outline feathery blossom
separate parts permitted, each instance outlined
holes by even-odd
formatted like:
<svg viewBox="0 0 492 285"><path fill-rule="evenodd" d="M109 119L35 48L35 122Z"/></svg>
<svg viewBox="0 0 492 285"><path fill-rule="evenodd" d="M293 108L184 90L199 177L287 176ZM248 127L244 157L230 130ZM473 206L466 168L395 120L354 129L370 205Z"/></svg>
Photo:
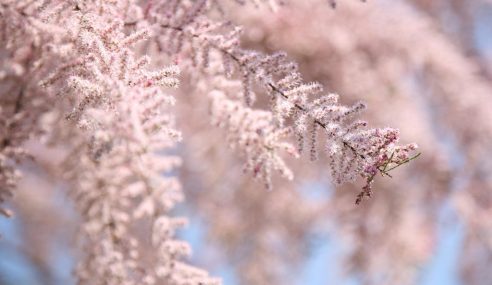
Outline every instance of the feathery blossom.
<svg viewBox="0 0 492 285"><path fill-rule="evenodd" d="M41 117L50 112L55 98L37 87L36 81L40 79L43 73L52 67L50 63L53 59L51 50L56 49L55 45L59 39L58 34L46 33L41 29L46 28L39 19L44 16L38 10L29 8L30 1L1 1L0 6L0 139L0 214L10 216L11 212L3 207L3 203L13 195L18 181L21 175L18 165L27 158L31 159L23 145L26 141L43 133L44 129L40 123Z"/></svg>
<svg viewBox="0 0 492 285"><path fill-rule="evenodd" d="M151 6L146 16L149 21L159 26L158 33L166 36L169 41L167 46L161 45L165 36L157 37L158 45L170 54L191 53L191 65L213 73L219 61L222 66L222 72L226 78L236 74L241 80L243 88L241 100L246 107L254 107L257 95L253 91L258 85L271 102L270 110L264 110L272 114L271 125L277 127L279 132L286 134L283 130L290 129L289 124L294 128L300 151L304 148L305 140L309 140L311 160L316 160L318 149L318 133L324 133L327 142L325 149L330 161L330 167L333 180L336 184L353 181L358 176L364 177L367 183L355 202L360 203L362 195L370 196L372 182L378 172L386 176L389 170L411 160L410 153L416 149L416 145L402 147L397 151L408 158L404 160L392 160L399 134L397 130L385 129L366 129L366 122L355 121L356 116L366 107L362 102L351 106L344 106L338 102L338 95L332 94L324 95L323 86L318 83L305 83L300 75L297 64L289 60L285 53L280 52L269 55L255 51L243 49L239 44L240 28L234 26L229 22L216 22L206 17L206 13L211 7L207 1L199 1L192 3L185 2L172 4L166 3ZM170 14L161 11L173 11L181 5L185 12ZM264 181L269 181L269 171L265 171ZM385 133L392 133L386 139ZM212 59L217 63L211 64Z"/></svg>
<svg viewBox="0 0 492 285"><path fill-rule="evenodd" d="M156 67L168 61L167 54L182 64L182 58L189 58L190 68L184 63L187 72L192 71L202 84L211 77L219 83L207 87L204 93L209 100L212 123L225 131L228 144L246 160L245 169L261 180L268 190L272 188L272 173L276 171L291 181L294 174L284 161L284 152L296 158L308 142L312 161L318 157L318 148L324 148L333 180L337 184L352 181L361 175L367 182L357 201L371 194L370 186L377 174L387 175L390 170L411 160L415 145L397 146L399 132L393 129L366 129L367 123L356 119L365 106L361 103L346 107L338 102L338 95L325 93L321 84L304 82L297 66L282 52L267 54L241 48L239 38L243 30L228 21L215 20L211 15L221 8L216 0L176 1L89 0L85 1L37 0L9 1L0 2L0 43L4 44L0 50L0 86L2 106L0 112L0 203L12 195L19 175L18 167L20 160L28 156L22 145L32 136L67 149L68 153L56 174L68 182L71 196L81 217L80 242L84 250L76 272L79 284L219 284L219 280L209 277L207 272L181 262L192 253L188 244L175 238L176 231L186 224L186 219L174 217L170 213L177 203L183 201L183 192L175 174L182 159L171 154L181 137L171 111L176 99L164 93L164 88L178 88L178 66ZM258 192L254 204L278 216L286 211L297 228L313 215L308 211L299 216L290 210L299 198L291 193L277 194L282 202L280 206L271 206L261 200L263 192ZM257 242L264 256L273 251L278 234L271 233L271 239ZM239 79L240 87L232 94L226 90L228 85L236 86ZM247 272L253 276L259 267L249 266ZM298 150L290 143L289 138L298 140ZM306 229L299 229L301 237L307 235ZM10 215L9 211L0 208L0 214ZM319 134L323 134L324 147L319 142ZM283 1L265 1L274 6Z"/></svg>
<svg viewBox="0 0 492 285"><path fill-rule="evenodd" d="M295 157L298 157L295 147L289 143L281 140L290 134L291 130L288 128L277 129L272 126L272 113L259 110L254 110L243 106L239 103L226 98L226 97L221 91L215 91L210 94L212 104L211 108L212 124L227 129L229 145L234 149L240 149L246 158L245 170L253 173L255 177L261 178L267 189L272 190L271 173L272 170L276 170L284 177L289 180L293 180L293 173L286 165L279 153L279 150L287 153Z"/></svg>
<svg viewBox="0 0 492 285"><path fill-rule="evenodd" d="M162 282L169 284L217 284L218 280L207 277L207 273L182 263L177 260L190 254L189 247L186 243L173 239L175 229L184 225L183 220L169 217L167 213L183 198L179 184L174 177L161 176L179 164L179 158L163 155L162 151L172 146L181 136L173 128L173 119L166 108L174 103L174 99L162 92L161 87L177 87L177 67L169 67L156 71L147 71L148 57L136 58L130 47L150 36L146 29L127 36L122 32L123 22L117 19L107 24L101 16L89 12L78 15L80 23L69 34L69 40L78 56L75 60L64 64L40 83L43 87L61 90L61 99L69 101L74 107L66 114L66 118L82 130L79 144L65 162L67 169L66 177L75 185L72 194L85 221L80 231L84 234L85 258L78 266L77 273L82 284L134 284ZM156 259L146 266L139 253L140 241L130 230L140 220L149 220L152 224L153 246L156 250Z"/></svg>

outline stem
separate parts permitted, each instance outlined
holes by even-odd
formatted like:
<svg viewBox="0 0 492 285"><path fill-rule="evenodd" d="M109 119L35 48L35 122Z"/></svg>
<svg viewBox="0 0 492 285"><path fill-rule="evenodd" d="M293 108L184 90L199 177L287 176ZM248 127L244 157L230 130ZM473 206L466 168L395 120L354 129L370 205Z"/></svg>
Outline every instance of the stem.
<svg viewBox="0 0 492 285"><path fill-rule="evenodd" d="M222 48L211 41L207 41L208 45L230 57L232 59L241 67L245 69L252 74L256 75L256 70L249 67L243 62L237 56L231 52L227 50ZM289 97L279 88L272 83L268 83L268 85L274 92L282 97L287 100ZM367 159L364 155L359 153L355 148L346 141L342 140L344 146L349 148L354 154L362 159ZM171 29L185 34L187 31L181 27L175 27L168 25L159 25L163 28L167 29ZM293 103L296 109L297 109L305 114L309 115L308 110L302 106L297 103ZM327 130L326 124L311 116L310 116L314 121L314 123L318 125ZM201 39L199 35L190 32L186 33L192 38L196 38L202 40L207 40L205 39ZM132 22L124 24L127 26L131 26L136 24L136 22Z"/></svg>
<svg viewBox="0 0 492 285"><path fill-rule="evenodd" d="M22 107L22 102L24 95L24 90L22 87L21 89L15 100L14 111L12 117L12 118L21 111ZM0 149L4 149L10 145L11 141L8 137L9 133L12 131L16 124L15 121L7 126L7 137L3 139Z"/></svg>
<svg viewBox="0 0 492 285"><path fill-rule="evenodd" d="M410 158L402 162L397 164L396 166L392 167L389 169L385 170L385 172L388 172L394 169L415 159L421 155L421 153L419 153Z"/></svg>

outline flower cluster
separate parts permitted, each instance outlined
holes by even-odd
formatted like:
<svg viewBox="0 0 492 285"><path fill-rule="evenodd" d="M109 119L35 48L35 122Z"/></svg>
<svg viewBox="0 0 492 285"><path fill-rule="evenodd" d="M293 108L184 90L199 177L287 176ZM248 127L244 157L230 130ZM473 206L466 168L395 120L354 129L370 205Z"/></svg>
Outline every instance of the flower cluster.
<svg viewBox="0 0 492 285"><path fill-rule="evenodd" d="M123 30L123 21L116 19L108 23L99 15L91 12L81 13L74 11L79 22L74 29L67 32L67 44L73 46L73 52L77 54L76 59L64 63L40 83L42 87L57 90L61 100L69 101L68 106L75 106L64 116L80 129L80 137L71 139L78 144L65 163L66 171L65 175L73 184L72 194L85 222L81 230L84 235L85 258L79 265L77 272L80 282L88 284L154 284L159 281L168 284L216 284L218 280L208 277L206 273L178 261L191 253L187 244L173 238L175 230L184 224L182 219L169 217L168 213L176 203L183 200L180 186L176 178L161 175L170 172L180 163L179 158L162 153L180 139L180 134L173 127L173 117L169 114L168 107L174 104L174 99L162 92L162 87L176 87L178 83L176 77L179 71L174 65L155 71L148 71L149 57L145 56L137 58L132 50L132 46L148 38L149 32L145 28L127 36ZM142 221L151 222L152 244L156 251L156 259L146 265L141 256L141 243L133 228Z"/></svg>
<svg viewBox="0 0 492 285"><path fill-rule="evenodd" d="M329 158L331 173L335 184L353 181L356 177L360 176L372 181L375 176L366 174L365 170L375 165L378 172L386 175L388 170L383 170L382 165L401 165L391 159L376 163L381 153L391 156L398 138L397 129L366 129L367 122L355 120L358 114L365 108L365 104L359 103L349 106L340 104L336 94L325 94L322 85L316 82L304 83L297 64L289 60L286 54L281 52L270 55L242 48L239 44L241 29L228 22L216 22L205 16L207 11L213 9L213 5L207 5L209 1L197 1L193 3L184 2L175 4L171 10L166 4L150 6L147 16L148 20L158 25L160 33L166 35L156 38L159 43L169 38L169 44L161 49L173 55L181 53L190 55L190 66L216 74L219 64L222 75L232 81L239 79L242 83L242 92L238 102L244 106L237 105L236 110L253 109L258 106L255 89L266 94L271 102L269 109L260 111L271 113L269 126L286 135L285 129L293 129L298 141L299 151L303 150L306 139L310 144L310 155L312 160L316 160L318 151L318 133L324 134L326 141L325 152ZM278 154L269 158L270 163L261 163L257 171L268 175L262 175L265 184L270 185L270 170L261 168L277 164ZM387 132L394 134L394 138L389 143L380 135ZM185 12L181 13L162 13L162 11L173 11L177 9ZM407 155L414 149L403 147ZM364 193L369 193L369 186L365 186ZM377 147L377 151L367 151ZM385 143L376 143L380 140Z"/></svg>
<svg viewBox="0 0 492 285"><path fill-rule="evenodd" d="M365 106L361 102L348 107L340 103L338 95L325 93L321 84L304 82L297 66L283 53L266 54L242 48L239 39L242 29L227 21L214 20L214 14L223 12L216 0L183 1L91 0L3 0L0 4L0 103L0 204L12 195L19 177L19 162L28 156L22 145L31 137L42 137L43 141L64 149L67 154L56 168L54 177L63 177L80 216L80 241L84 250L76 272L79 284L136 284L205 285L220 284L219 280L209 277L206 272L181 261L192 253L189 244L175 238L177 230L186 224L186 220L170 215L176 204L185 198L175 172L182 162L180 158L172 154L182 135L175 128L175 119L171 112L176 100L164 92L166 88L178 88L180 69L174 65L156 69L171 56L204 84L210 83L204 92L210 102L212 123L226 131L228 145L246 159L245 169L263 182L268 190L272 188L272 174L274 170L289 181L295 176L284 160L284 152L297 159L308 141L312 161L317 159L319 146L319 135L323 133L324 147L334 183L341 184L362 176L367 182L356 203L371 194L371 185L377 174L388 175L389 171L411 160L415 145L397 146L399 133L393 129L367 129L367 123L356 119ZM227 92L227 85L237 86L239 81L239 91ZM9 210L0 207L0 214L10 216ZM298 149L288 141L297 137ZM283 1L266 1L273 7ZM286 198L290 206L297 197ZM206 82L212 76L218 83Z"/></svg>
<svg viewBox="0 0 492 285"><path fill-rule="evenodd" d="M244 169L253 173L255 177L261 178L264 182L267 189L272 189L271 174L271 170L276 170L284 177L289 180L293 179L293 172L288 168L280 155L279 151L285 152L295 157L299 156L293 145L282 140L290 135L292 129L286 128L274 128L271 123L273 115L269 112L251 109L243 106L239 103L229 99L221 91L215 91L210 94L212 102L211 110L212 122L216 126L227 129L228 133L227 139L230 146L234 149L238 149L243 153L246 158L247 162Z"/></svg>
<svg viewBox="0 0 492 285"><path fill-rule="evenodd" d="M36 84L43 72L50 67L51 56L49 52L50 46L57 41L57 34L43 33L43 23L37 19L43 17L39 11L31 9L26 1L1 1L0 6L0 137L0 215L11 216L11 211L3 207L4 202L14 194L17 183L21 175L18 165L30 157L23 144L31 138L38 136L44 131L40 123L42 116L49 112L55 97L40 90Z"/></svg>

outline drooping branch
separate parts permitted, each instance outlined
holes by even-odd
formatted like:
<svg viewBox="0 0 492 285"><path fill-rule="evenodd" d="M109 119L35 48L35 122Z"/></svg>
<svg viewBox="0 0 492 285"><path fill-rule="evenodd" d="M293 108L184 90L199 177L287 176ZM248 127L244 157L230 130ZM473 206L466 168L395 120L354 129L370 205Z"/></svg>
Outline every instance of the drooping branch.
<svg viewBox="0 0 492 285"><path fill-rule="evenodd" d="M358 170L360 175L366 178L366 184L356 202L360 202L360 195L366 193L370 197L370 187L378 171L383 176L391 177L390 171L416 158L421 154L409 157L407 153L416 149L415 144L399 147L390 146L398 140L397 132L389 129L370 133L361 137L354 131L358 128L367 124L356 122L354 127L348 127L346 131L342 125L346 118L364 108L363 103L347 109L334 107L333 103L337 101L330 94L326 100L322 98L317 100L324 113L320 115L318 111L313 111L317 106L309 106L305 99L292 99L287 93L293 89L290 85L286 91L272 79L276 74L264 75L270 71L253 62L258 59L267 62L278 55L267 56L255 54L251 55L239 48L232 48L211 37L204 36L198 32L179 26L175 26L168 24L160 24L160 28L184 35L192 41L196 40L201 42L201 46L205 46L209 49L214 49L233 61L240 69L242 73L254 76L265 86L272 95L280 98L287 104L292 106L297 117L307 117L316 125L324 129L332 138L340 141L342 146L352 152L355 160L361 160L364 167ZM305 88L306 94L315 94L318 86L314 84L306 84L295 81L296 87ZM246 104L250 106L251 102L246 93L251 91L245 91ZM331 117L326 117L335 109L338 114ZM354 167L354 162L347 162L345 167ZM372 137L381 137L378 142L372 142ZM332 162L332 173L338 172ZM296 73L298 69L293 65L291 72ZM334 128L339 130L334 131L333 123L341 125ZM337 183L343 182L344 178L338 178ZM243 85L249 84L248 80L244 80ZM395 152L399 153L398 159L394 156ZM368 151L372 147L376 147L376 150ZM288 75L282 79L288 79ZM349 169L344 170L347 174ZM288 65L292 63L282 63ZM290 114L290 110L285 113ZM313 134L312 139L316 139Z"/></svg>

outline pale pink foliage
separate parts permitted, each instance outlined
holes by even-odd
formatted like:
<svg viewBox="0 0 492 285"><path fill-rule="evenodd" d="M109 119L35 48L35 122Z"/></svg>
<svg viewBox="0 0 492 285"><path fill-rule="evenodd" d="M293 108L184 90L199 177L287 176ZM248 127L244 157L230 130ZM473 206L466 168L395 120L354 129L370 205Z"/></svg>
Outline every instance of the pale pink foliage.
<svg viewBox="0 0 492 285"><path fill-rule="evenodd" d="M446 239L446 233L440 236L438 212L443 207L451 206L452 212L460 215L458 220L453 215L452 224L463 222L465 235L462 253L456 264L466 284L483 284L484 280L489 280L491 255L489 239L490 225L482 217L490 212L490 133L491 85L484 58L470 53L443 31L451 28L447 17L429 17L426 11L417 10L406 2L421 2L433 7L433 13L441 15L448 13L448 6L458 4L464 6L481 8L480 3L486 1L398 1L386 2L368 1L369 5L349 4L340 5L338 10L333 12L323 6L324 1L299 2L270 18L256 11L236 11L234 15L244 25L247 32L245 44L252 48L271 50L283 49L300 62L306 77L315 78L344 95L340 99L355 102L363 97L370 109L364 114L377 124L391 124L405 130L405 139L418 141L424 155L411 167L396 173L394 179L375 181L377 199L364 205L362 211L354 211L347 203L347 191L355 191L351 184L343 191L337 191L324 207L330 208L329 214L323 215L318 219L336 224L335 233L342 234L340 238L347 250L340 256L341 268L348 273L357 273L365 284L381 284L382 277L390 284L415 284L421 277L421 266L425 266L437 251L439 238ZM319 167L319 176L324 177L327 169ZM458 16L466 18L466 10L459 10ZM255 263L255 259L251 257L248 262ZM300 169L294 168L294 173L299 173Z"/></svg>
<svg viewBox="0 0 492 285"><path fill-rule="evenodd" d="M360 102L350 106L339 103L338 95L325 93L319 83L304 83L297 65L283 53L266 54L241 48L239 39L242 30L227 21L215 20L211 15L223 9L216 1L136 1L124 0L102 1L10 1L4 0L0 5L2 20L0 60L4 63L0 72L1 100L6 102L1 110L0 203L13 193L19 175L16 168L20 159L27 156L21 145L30 137L42 137L48 143L68 148L67 155L56 171L68 184L82 221L80 228L83 257L76 270L79 284L218 284L218 279L208 277L208 273L179 261L191 253L188 243L175 239L175 231L186 223L185 219L171 217L169 212L183 199L182 187L176 177L170 175L182 160L168 153L182 137L175 129L174 118L170 110L176 101L162 89L178 87L179 67L150 68L168 60L162 51L178 60L188 73L195 74L201 83L211 77L217 78L217 84L208 86L203 90L210 102L211 122L226 131L229 145L245 157L245 169L261 179L268 189L272 188L272 169L291 181L294 174L283 159L283 152L298 158L298 153L289 140L295 134L302 152L305 139L309 141L312 161L316 159L318 150L318 133L324 134L325 152L335 185L354 181L356 177L364 177L366 184L356 202L371 194L371 185L377 174L388 175L388 171L411 160L415 145L398 146L399 132L393 128L366 129L367 123L355 119L366 106ZM234 94L225 91L227 85L237 85L238 78L241 91ZM296 199L283 197L292 205ZM269 107L261 106L263 101L270 101ZM0 214L9 215L8 211L0 209Z"/></svg>
<svg viewBox="0 0 492 285"><path fill-rule="evenodd" d="M74 196L86 220L83 230L87 236L87 258L78 269L80 280L92 284L99 282L114 284L151 284L164 281L168 284L214 284L218 281L208 279L206 273L181 263L177 259L188 255L190 251L187 244L173 239L174 231L184 223L181 219L170 218L166 215L182 197L179 183L173 178L163 177L161 173L170 172L179 162L178 158L158 154L172 145L180 136L172 127L172 119L166 110L167 105L173 104L174 100L161 92L159 86L172 87L178 86L175 77L178 73L177 67L169 67L153 72L144 70L149 61L148 57L136 58L128 47L150 36L145 29L125 37L121 31L124 24L117 19L112 23L105 23L101 17L95 14L83 14L80 18L79 30L71 32L77 36L71 40L79 55L75 63L68 63L70 68L65 67L51 75L43 84L55 83L53 78L67 77L65 91L68 97L75 97L76 107L66 116L88 131L88 136L73 155L79 157L78 161L68 160L69 177L76 183ZM133 221L138 222L143 216L152 220L153 246L156 250L156 260L144 267L138 252L138 240L132 236L128 230Z"/></svg>
<svg viewBox="0 0 492 285"><path fill-rule="evenodd" d="M241 78L243 89L242 94L243 108L253 108L256 100L255 87L259 87L268 96L271 103L270 110L273 116L270 121L271 127L288 130L297 135L301 152L306 136L310 143L311 160L315 160L317 156L318 132L325 133L327 141L326 151L331 160L332 175L336 184L352 181L358 176L366 177L367 183L356 202L359 203L364 195L370 196L370 186L376 174L380 172L385 175L386 170L406 162L412 158L408 154L415 149L416 145L397 147L400 159L396 159L394 147L398 139L398 132L394 130L364 130L366 122L353 122L353 118L366 107L362 102L348 107L338 103L338 96L334 94L323 95L323 86L317 83L304 83L296 64L288 59L286 54L281 52L270 55L242 48L239 44L241 29L228 22L214 21L207 17L208 1L203 0L192 3L187 1L173 2L150 3L145 18L157 23L162 35L157 41L160 48L171 54L181 53L188 56L191 68L199 68L207 72L217 73L218 65L222 66L224 81L236 74ZM270 170L260 168L278 164L278 155L272 155L269 162L258 164L251 168L254 174L261 172L266 185L270 185ZM167 13L162 11L185 11L181 13ZM292 126L288 126L286 122L293 122ZM385 138L388 132L393 134ZM168 45L162 45L166 40Z"/></svg>
<svg viewBox="0 0 492 285"><path fill-rule="evenodd" d="M244 170L253 172L255 177L260 177L264 182L267 189L272 190L271 173L272 170L276 170L284 177L289 180L293 180L293 173L287 166L278 152L283 151L295 157L298 157L297 151L290 143L281 140L290 135L290 129L286 128L275 128L271 125L272 115L270 112L255 110L241 106L240 103L227 99L225 95L218 90L210 94L212 99L211 108L212 124L227 129L229 145L233 148L241 149L246 158L247 162Z"/></svg>

